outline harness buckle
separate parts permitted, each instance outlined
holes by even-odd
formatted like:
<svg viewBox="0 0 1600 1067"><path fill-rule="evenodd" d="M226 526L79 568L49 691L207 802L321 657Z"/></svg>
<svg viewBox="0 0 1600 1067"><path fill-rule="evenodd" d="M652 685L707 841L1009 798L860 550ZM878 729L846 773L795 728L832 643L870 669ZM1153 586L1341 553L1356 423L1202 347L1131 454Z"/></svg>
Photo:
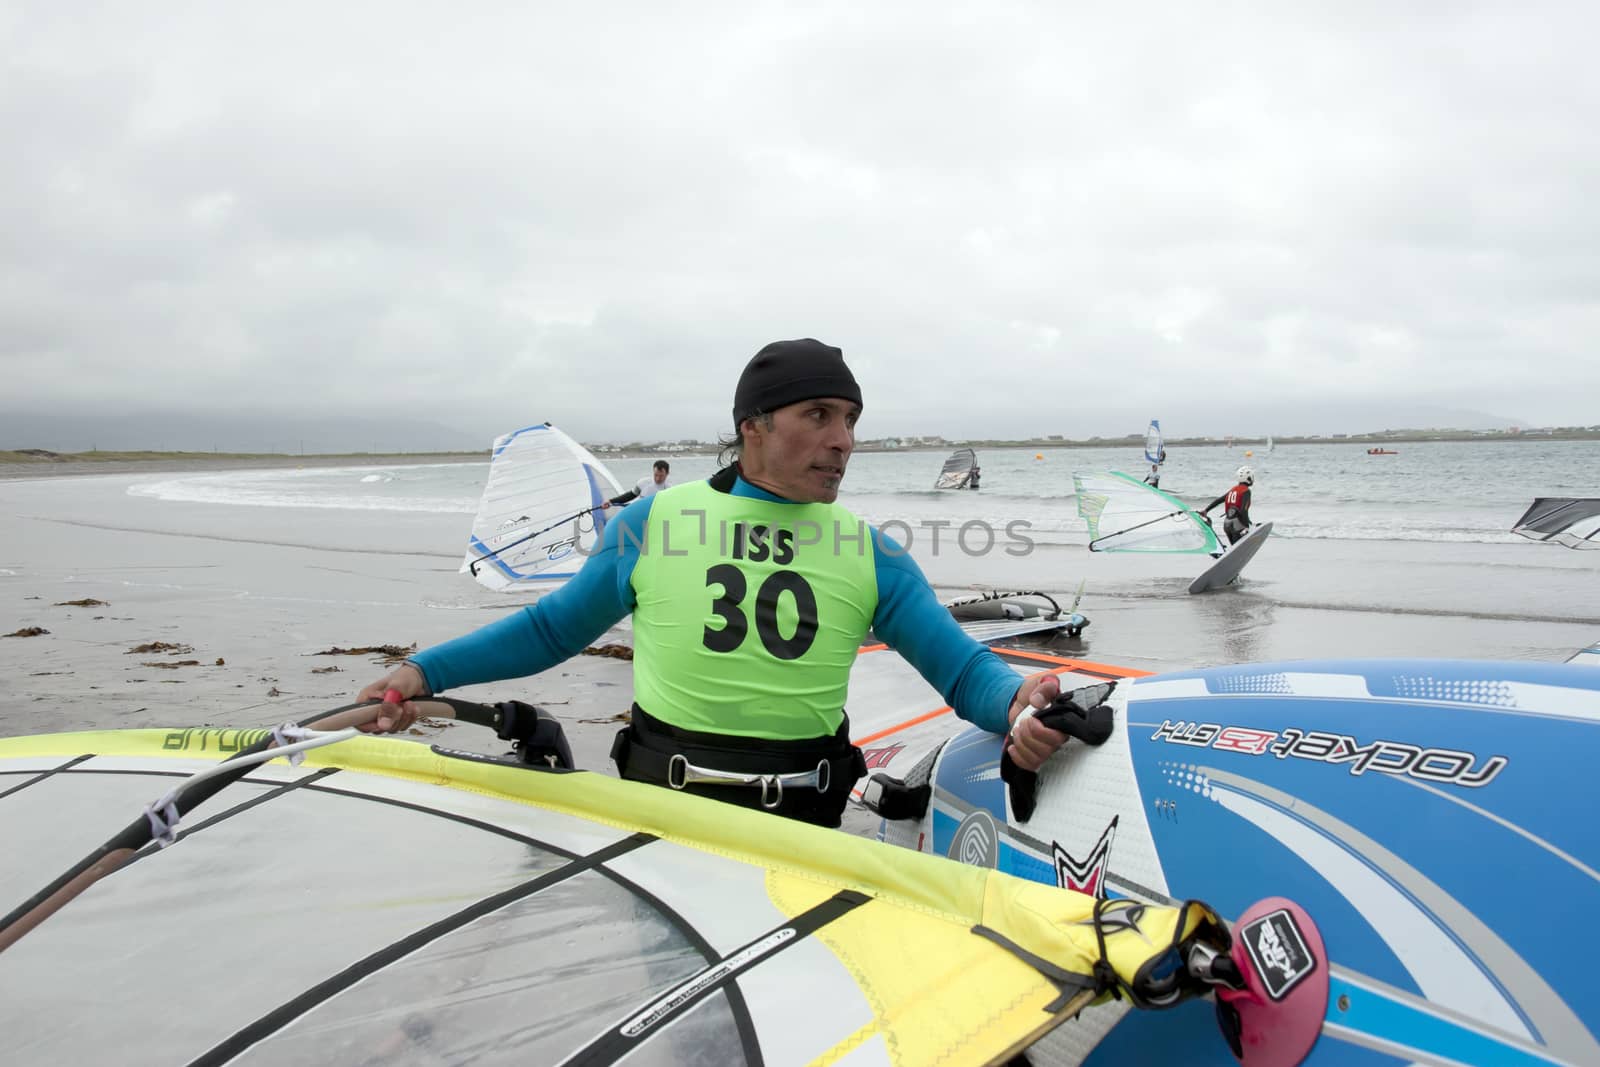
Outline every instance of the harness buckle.
<svg viewBox="0 0 1600 1067"><path fill-rule="evenodd" d="M827 793L831 782L831 765L827 759L820 760L814 770L787 774L765 774L742 772L732 772L693 765L682 753L675 753L668 760L667 783L670 788L679 791L692 784L705 784L760 788L762 807L772 811L781 805L785 787L813 787L820 793Z"/></svg>

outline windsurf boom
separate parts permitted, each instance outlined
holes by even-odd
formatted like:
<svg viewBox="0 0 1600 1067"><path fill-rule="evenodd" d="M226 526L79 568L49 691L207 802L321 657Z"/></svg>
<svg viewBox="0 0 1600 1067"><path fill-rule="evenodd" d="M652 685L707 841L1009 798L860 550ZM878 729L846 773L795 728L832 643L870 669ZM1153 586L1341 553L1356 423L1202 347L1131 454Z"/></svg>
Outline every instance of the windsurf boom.
<svg viewBox="0 0 1600 1067"><path fill-rule="evenodd" d="M550 423L544 423L508 433L495 440L491 465L460 571L471 574L484 586L499 591L553 586L571 577L597 543L605 523L604 503L622 490L607 468L590 452Z"/></svg>
<svg viewBox="0 0 1600 1067"><path fill-rule="evenodd" d="M1121 472L1112 471L1100 473L1073 473L1079 513L1089 526L1090 551L1213 554L1220 551L1220 546L1210 526L1177 498Z"/></svg>

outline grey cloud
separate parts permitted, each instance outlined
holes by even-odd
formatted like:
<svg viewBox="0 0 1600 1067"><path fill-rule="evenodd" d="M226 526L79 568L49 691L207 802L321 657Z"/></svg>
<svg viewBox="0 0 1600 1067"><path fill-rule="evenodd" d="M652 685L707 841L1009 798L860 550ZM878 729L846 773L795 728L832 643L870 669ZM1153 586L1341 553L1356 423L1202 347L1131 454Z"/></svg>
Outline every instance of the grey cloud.
<svg viewBox="0 0 1600 1067"><path fill-rule="evenodd" d="M23 4L0 27L0 137L18 150L0 179L0 361L10 401L39 409L168 408L178 381L185 403L321 413L423 410L485 439L509 426L547 417L586 437L705 436L722 428L734 376L753 350L774 337L816 335L844 347L869 388L865 432L1069 433L1085 410L1213 409L1246 399L1267 408L1313 394L1355 403L1405 396L1559 423L1594 421L1600 382L1593 358L1600 218L1589 206L1600 160L1592 135L1600 88L1587 48L1597 20L1585 5L1400 11L1387 4L1244 11L1157 4L1141 14L1003 5L644 5L601 14L541 5L380 5L126 8Z"/></svg>

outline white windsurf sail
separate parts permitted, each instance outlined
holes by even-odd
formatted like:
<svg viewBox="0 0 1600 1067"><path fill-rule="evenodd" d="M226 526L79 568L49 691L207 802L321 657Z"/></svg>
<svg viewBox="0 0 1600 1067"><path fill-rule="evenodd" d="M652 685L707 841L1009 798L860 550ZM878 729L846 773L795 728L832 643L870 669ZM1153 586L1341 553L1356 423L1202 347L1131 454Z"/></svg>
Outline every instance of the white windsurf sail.
<svg viewBox="0 0 1600 1067"><path fill-rule="evenodd" d="M971 448L962 448L954 451L946 460L935 484L936 489L958 489L966 487L976 466L975 454Z"/></svg>
<svg viewBox="0 0 1600 1067"><path fill-rule="evenodd" d="M1145 444L1145 460L1151 464L1158 465L1165 461L1164 441L1158 420L1152 419L1147 429Z"/></svg>
<svg viewBox="0 0 1600 1067"><path fill-rule="evenodd" d="M1177 498L1121 472L1113 472L1073 473L1079 513L1089 526L1091 551L1212 554L1222 551L1211 526Z"/></svg>
<svg viewBox="0 0 1600 1067"><path fill-rule="evenodd" d="M1273 451L1275 446L1272 435L1268 433L1266 440L1264 455L1270 455Z"/></svg>
<svg viewBox="0 0 1600 1067"><path fill-rule="evenodd" d="M1600 498L1536 498L1511 531L1535 541L1552 542L1576 549L1600 550Z"/></svg>
<svg viewBox="0 0 1600 1067"><path fill-rule="evenodd" d="M460 571L471 574L483 585L497 591L553 586L571 577L597 543L605 523L604 502L622 491L614 478L596 457L556 427L546 422L507 433L494 441L491 466Z"/></svg>

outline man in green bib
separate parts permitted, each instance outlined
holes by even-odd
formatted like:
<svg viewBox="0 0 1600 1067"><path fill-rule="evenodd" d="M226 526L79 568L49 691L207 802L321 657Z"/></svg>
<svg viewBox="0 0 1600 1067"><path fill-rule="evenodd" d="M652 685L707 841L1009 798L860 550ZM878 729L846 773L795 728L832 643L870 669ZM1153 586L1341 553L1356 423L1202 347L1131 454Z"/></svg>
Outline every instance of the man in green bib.
<svg viewBox="0 0 1600 1067"><path fill-rule="evenodd" d="M1023 712L1048 706L1059 691L1059 679L1048 671L1022 680L995 654L963 633L903 547L835 502L854 446L862 394L839 349L809 338L769 343L748 362L735 389L729 463L708 480L676 486L635 501L605 525L599 547L568 585L476 632L419 653L359 694L370 701L395 688L405 700L460 686L538 673L576 654L628 613L634 614L634 702L631 725L619 733L612 754L623 777L662 784L828 826L838 826L852 787L867 768L850 740L845 706L850 668L869 628L912 663L963 719L1008 737L1010 759L1023 770L1035 770L1068 738ZM416 709L403 701L378 720L377 730L403 730L416 718Z"/></svg>

